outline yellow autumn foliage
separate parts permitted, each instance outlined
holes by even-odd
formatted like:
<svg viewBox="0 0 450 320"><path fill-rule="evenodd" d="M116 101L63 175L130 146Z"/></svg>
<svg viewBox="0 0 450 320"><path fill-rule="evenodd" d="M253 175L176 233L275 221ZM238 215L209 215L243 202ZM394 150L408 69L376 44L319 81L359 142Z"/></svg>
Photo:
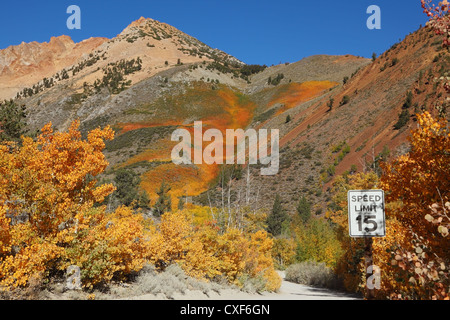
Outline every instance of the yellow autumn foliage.
<svg viewBox="0 0 450 320"><path fill-rule="evenodd" d="M338 176L334 182L332 191L333 195L333 201L336 207L334 211L328 211L327 215L332 221L338 225L337 236L343 251L343 253L336 262L335 269L336 274L341 277L344 286L346 290L353 292L360 291L363 287L364 271L362 258L364 253L364 240L349 237L348 224L347 195L348 190L365 190L377 188L378 182L378 176L372 172L366 173L357 173L352 175Z"/></svg>
<svg viewBox="0 0 450 320"><path fill-rule="evenodd" d="M162 216L160 225L154 231L149 241L149 261L162 270L169 265L176 263L180 265L188 275L198 278L209 280L224 277L228 282L241 285L240 278L245 275L252 277L261 276L266 282L265 288L272 291L277 290L281 284L281 280L275 271L271 254L273 243L264 230L253 233L245 233L239 229L230 228L222 233L217 225L212 221L197 225L193 224L193 214L187 210L174 212L167 212Z"/></svg>
<svg viewBox="0 0 450 320"><path fill-rule="evenodd" d="M324 262L326 266L334 269L338 261L341 257L343 253L335 230L327 220L322 218L312 218L305 224L300 224L295 227L296 247L296 256L299 261L306 261L310 260L318 262Z"/></svg>
<svg viewBox="0 0 450 320"><path fill-rule="evenodd" d="M229 282L242 286L245 277L263 279L265 290L277 290L282 282L274 268L272 254L273 241L262 228L265 214L242 212L240 223L219 227L213 219L219 214L217 209L188 205L185 210L166 213L162 216L160 224L154 224L129 208L122 206L111 212L107 212L106 207L98 205L115 190L111 184L97 185L96 177L105 170L108 164L102 152L105 146L104 140L113 139L114 134L111 128L92 130L83 140L79 128L80 122L74 121L67 132L54 132L50 123L46 125L36 140L24 138L21 146L9 142L0 144L0 289L8 290L44 280L59 270L64 271L73 264L80 268L82 284L86 288L107 284L113 279L123 279L132 272L137 272L147 263L153 263L160 271L172 264L179 264L188 275L204 280L225 279Z"/></svg>
<svg viewBox="0 0 450 320"><path fill-rule="evenodd" d="M386 196L386 237L373 239L373 263L381 269L381 288L374 291L378 299L449 299L449 279L448 275L450 246L445 227L450 222L444 211L450 199L450 134L446 120L433 118L429 113L418 114L418 128L412 131L409 140L412 150L390 162L381 164L383 171L380 179L372 172L338 177L335 182L333 191L334 195L335 210L328 212L328 216L341 227L340 240L345 252L342 259L338 262L336 271L344 280L347 290L356 291L365 287L365 275L363 259L364 251L364 240L349 238L348 233L348 220L346 194L348 190L367 189L384 189Z"/></svg>
<svg viewBox="0 0 450 320"><path fill-rule="evenodd" d="M87 213L77 215L78 223L76 229L66 235L67 248L62 256L64 263L60 263L60 268L64 270L70 265L76 265L80 267L82 280L86 287L90 287L100 284L106 284L114 277L119 279L133 272L137 272L145 265L148 248L148 232L142 215L134 214L130 208L122 206L111 213L106 213L103 207L90 209Z"/></svg>
<svg viewBox="0 0 450 320"><path fill-rule="evenodd" d="M376 262L386 275L382 280L382 289L380 293L384 298L403 299L449 299L449 282L448 271L450 259L450 243L447 236L439 228L440 223L449 223L449 217L444 215L435 219L432 215L439 213L435 209L450 201L450 131L446 119L434 119L429 113L417 114L418 122L418 128L412 131L409 141L411 145L411 151L382 166L384 172L382 176L380 186L386 191L386 199L390 206L386 212L390 218L387 228L387 237L383 239L375 239L374 244L374 254L377 258Z"/></svg>
<svg viewBox="0 0 450 320"><path fill-rule="evenodd" d="M122 207L111 213L106 213L104 207L93 208L95 203L99 203L114 190L114 186L108 184L97 186L96 176L105 170L108 164L102 152L105 146L104 140L113 139L114 134L111 128L97 129L90 131L85 141L81 137L78 121L74 121L67 132L54 132L50 123L45 126L35 141L30 138L23 138L22 146L6 142L0 146L0 288L7 289L26 286L31 279L42 279L52 271L59 269L64 270L69 264L77 265L83 269L82 277L83 283L87 287L110 280L113 275L139 269L143 262L144 244L143 225L138 217L132 215L130 210Z"/></svg>
<svg viewBox="0 0 450 320"><path fill-rule="evenodd" d="M272 251L272 255L277 268L283 270L288 266L295 262L295 250L296 246L294 238L274 238L274 245Z"/></svg>

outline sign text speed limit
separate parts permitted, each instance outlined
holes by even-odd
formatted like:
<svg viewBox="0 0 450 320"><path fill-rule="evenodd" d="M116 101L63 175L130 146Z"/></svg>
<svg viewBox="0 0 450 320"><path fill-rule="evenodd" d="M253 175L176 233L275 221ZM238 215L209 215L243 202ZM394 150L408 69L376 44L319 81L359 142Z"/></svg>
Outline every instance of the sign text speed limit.
<svg viewBox="0 0 450 320"><path fill-rule="evenodd" d="M351 237L384 237L386 233L385 230L385 217L384 194L384 190L350 190L348 194L349 232Z"/></svg>

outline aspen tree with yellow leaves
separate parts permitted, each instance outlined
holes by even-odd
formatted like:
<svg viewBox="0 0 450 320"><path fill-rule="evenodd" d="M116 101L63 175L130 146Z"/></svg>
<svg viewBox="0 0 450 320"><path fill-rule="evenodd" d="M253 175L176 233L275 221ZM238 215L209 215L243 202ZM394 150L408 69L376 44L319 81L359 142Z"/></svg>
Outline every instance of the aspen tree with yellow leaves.
<svg viewBox="0 0 450 320"><path fill-rule="evenodd" d="M0 286L4 288L25 287L31 279L43 279L56 269L64 270L69 265L77 265L83 269L82 278L85 286L90 286L110 280L114 274L125 273L139 269L143 263L142 256L144 245L143 229L139 218L132 215L128 208L120 208L114 213L105 213L105 207L94 208L94 204L102 202L115 189L111 184L98 185L95 177L105 170L108 164L102 152L105 146L104 141L113 139L114 133L110 127L92 130L84 141L81 137L78 121L74 121L67 132L54 132L51 123L45 126L35 141L28 137L23 137L21 147L11 142L5 142L0 147Z"/></svg>
<svg viewBox="0 0 450 320"><path fill-rule="evenodd" d="M386 239L377 239L374 243L374 253L382 257L379 266L390 275L383 283L384 289L391 299L449 299L449 282L448 271L450 259L450 243L448 237L450 197L450 133L447 121L442 118L436 119L427 112L417 116L419 127L413 131L409 139L411 146L410 152L397 158L393 162L382 165L384 173L381 178L381 187L387 191L387 201L392 205L388 212L394 222L389 226L391 231ZM387 249L391 249L388 255Z"/></svg>
<svg viewBox="0 0 450 320"><path fill-rule="evenodd" d="M338 177L334 184L334 201L337 205L336 209L327 213L331 219L341 227L340 240L345 253L337 265L336 272L343 278L346 289L356 292L365 286L365 273L363 261L364 241L360 239L353 239L348 236L348 221L346 209L346 194L347 190L380 188L386 192L386 237L373 239L373 263L382 270L381 288L375 291L378 299L449 299L449 279L448 274L450 245L448 238L450 199L450 133L447 120L433 118L429 113L417 114L418 128L412 131L409 140L411 147L409 152L381 165L383 172L379 179L373 172Z"/></svg>

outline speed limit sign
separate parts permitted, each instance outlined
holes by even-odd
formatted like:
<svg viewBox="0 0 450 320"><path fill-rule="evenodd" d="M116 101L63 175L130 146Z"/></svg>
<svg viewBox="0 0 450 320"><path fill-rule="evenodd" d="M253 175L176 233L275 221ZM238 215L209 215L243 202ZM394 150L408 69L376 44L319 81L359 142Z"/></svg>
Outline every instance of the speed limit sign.
<svg viewBox="0 0 450 320"><path fill-rule="evenodd" d="M385 211L384 190L349 190L348 195L349 233L350 237L383 237L386 235L385 224Z"/></svg>

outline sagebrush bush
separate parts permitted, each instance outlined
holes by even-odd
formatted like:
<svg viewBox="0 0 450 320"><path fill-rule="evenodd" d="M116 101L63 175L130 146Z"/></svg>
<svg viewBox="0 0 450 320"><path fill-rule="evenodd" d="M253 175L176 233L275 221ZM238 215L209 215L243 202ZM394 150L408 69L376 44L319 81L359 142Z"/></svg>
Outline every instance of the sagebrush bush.
<svg viewBox="0 0 450 320"><path fill-rule="evenodd" d="M307 261L303 262L289 266L286 270L285 280L300 284L319 287L324 288L337 289L340 287L339 282L337 278L332 269L326 266L325 263L320 263L313 261Z"/></svg>
<svg viewBox="0 0 450 320"><path fill-rule="evenodd" d="M173 299L175 294L178 293L185 294L187 290L196 291L194 290L200 291L208 296L211 291L218 292L223 288L219 283L209 282L192 278L187 275L180 266L173 264L166 268L164 272L157 272L155 268L149 265L142 269L138 276L133 291L137 295L151 294L155 295L162 294L168 298Z"/></svg>
<svg viewBox="0 0 450 320"><path fill-rule="evenodd" d="M261 293L266 290L265 289L267 285L267 280L263 277L261 275L254 277L250 277L250 276L246 274L239 277L239 281L242 285L242 286L241 290L245 292L254 294L255 293Z"/></svg>

